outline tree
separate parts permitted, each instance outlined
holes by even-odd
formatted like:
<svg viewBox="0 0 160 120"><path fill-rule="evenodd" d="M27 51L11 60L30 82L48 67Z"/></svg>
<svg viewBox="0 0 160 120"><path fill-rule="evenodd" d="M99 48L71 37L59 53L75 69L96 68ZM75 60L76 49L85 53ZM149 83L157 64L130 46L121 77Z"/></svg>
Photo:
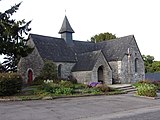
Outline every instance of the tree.
<svg viewBox="0 0 160 120"><path fill-rule="evenodd" d="M143 57L145 68L145 72L147 73L160 72L160 61L154 61L154 57L149 55L144 56L146 55L141 56Z"/></svg>
<svg viewBox="0 0 160 120"><path fill-rule="evenodd" d="M152 64L152 71L155 72L160 72L160 61L154 61Z"/></svg>
<svg viewBox="0 0 160 120"><path fill-rule="evenodd" d="M97 34L92 37L91 36L91 41L94 42L100 42L108 40L115 39L116 38L115 34L114 34L107 32L105 33L103 33Z"/></svg>
<svg viewBox="0 0 160 120"><path fill-rule="evenodd" d="M6 70L4 66L0 63L0 73L7 71Z"/></svg>
<svg viewBox="0 0 160 120"><path fill-rule="evenodd" d="M26 56L30 53L32 52L33 48L27 46L27 41L29 40L22 36L27 35L28 35L28 33L31 29L28 27L31 22L32 21L26 22L25 22L24 18L23 20L19 20L17 21L13 19L11 19L11 17L18 9L21 4L22 3L16 4L14 6L2 13L1 11L0 14L0 55L3 54L7 56L5 59L7 60L3 63L3 67L4 65L8 71L16 71L18 62L21 57L25 57Z"/></svg>
<svg viewBox="0 0 160 120"><path fill-rule="evenodd" d="M52 80L56 80L57 78L57 68L55 64L51 61L45 61L44 65L40 73L39 77L43 80L48 80L46 79Z"/></svg>

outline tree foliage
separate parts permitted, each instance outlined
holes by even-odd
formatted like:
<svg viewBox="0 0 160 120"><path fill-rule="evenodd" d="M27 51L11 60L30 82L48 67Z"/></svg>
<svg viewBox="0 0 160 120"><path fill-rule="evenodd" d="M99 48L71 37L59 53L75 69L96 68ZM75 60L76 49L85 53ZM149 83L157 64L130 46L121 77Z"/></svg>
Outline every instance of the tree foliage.
<svg viewBox="0 0 160 120"><path fill-rule="evenodd" d="M100 42L108 40L115 39L116 38L115 34L114 34L107 32L105 33L103 33L97 34L92 37L91 36L91 41L94 42Z"/></svg>
<svg viewBox="0 0 160 120"><path fill-rule="evenodd" d="M48 80L46 79L52 80L56 80L57 78L57 68L55 64L51 61L45 61L43 68L40 73L40 78L44 80Z"/></svg>
<svg viewBox="0 0 160 120"><path fill-rule="evenodd" d="M145 68L145 72L147 73L160 72L160 61L154 61L154 57L149 55L144 56L146 55L141 56L143 57Z"/></svg>
<svg viewBox="0 0 160 120"><path fill-rule="evenodd" d="M22 20L20 20L16 21L16 20L11 18L14 13L17 12L18 9L21 4L22 3L16 4L9 9L4 12L0 12L0 55L3 54L7 56L5 59L7 60L2 64L6 67L7 70L15 71L17 69L17 65L20 58L20 57L24 57L28 55L33 49L26 45L28 40L24 37L24 35L28 35L28 33L31 29L28 27L31 22L32 21L27 22L26 23L24 19Z"/></svg>

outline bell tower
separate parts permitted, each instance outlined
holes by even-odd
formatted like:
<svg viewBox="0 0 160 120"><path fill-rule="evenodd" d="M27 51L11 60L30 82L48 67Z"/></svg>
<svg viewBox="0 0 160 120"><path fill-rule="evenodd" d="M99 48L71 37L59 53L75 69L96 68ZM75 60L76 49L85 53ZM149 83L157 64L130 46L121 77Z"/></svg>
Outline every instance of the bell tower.
<svg viewBox="0 0 160 120"><path fill-rule="evenodd" d="M61 33L61 38L63 38L66 42L68 46L73 46L72 32L73 34L74 32L74 31L71 26L68 20L66 15L65 15L61 28L59 32L60 35Z"/></svg>

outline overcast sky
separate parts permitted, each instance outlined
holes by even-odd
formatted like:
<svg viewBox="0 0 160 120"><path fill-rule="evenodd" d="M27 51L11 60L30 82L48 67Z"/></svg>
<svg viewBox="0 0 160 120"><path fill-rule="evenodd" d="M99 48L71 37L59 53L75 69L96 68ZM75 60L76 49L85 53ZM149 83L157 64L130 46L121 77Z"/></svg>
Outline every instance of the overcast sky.
<svg viewBox="0 0 160 120"><path fill-rule="evenodd" d="M58 33L62 24L65 14L66 14L69 20L71 25L75 32L72 39L85 41L90 39L94 35L103 32L110 32L114 34L118 37L121 37L129 35L134 35L136 39L138 45L142 54L155 56L155 60L160 60L160 54L159 56L160 47L160 5L160 0L2 0L0 3L0 10L1 12L5 10L16 3L23 1L23 2L18 11L14 16L17 20L22 19L26 19L27 21L32 20L30 26L32 29L31 33L39 34L44 35L56 37L61 37Z"/></svg>

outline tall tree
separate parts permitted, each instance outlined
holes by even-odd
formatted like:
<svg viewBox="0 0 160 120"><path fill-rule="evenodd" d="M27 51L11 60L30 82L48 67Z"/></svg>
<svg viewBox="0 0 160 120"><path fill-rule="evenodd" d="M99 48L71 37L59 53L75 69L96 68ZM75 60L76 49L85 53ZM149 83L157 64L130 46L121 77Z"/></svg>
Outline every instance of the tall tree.
<svg viewBox="0 0 160 120"><path fill-rule="evenodd" d="M92 37L91 36L91 41L94 42L101 42L107 40L115 39L116 38L115 34L114 34L107 32L105 33L103 33L97 34Z"/></svg>
<svg viewBox="0 0 160 120"><path fill-rule="evenodd" d="M147 56L143 55L142 57L143 57L145 68L145 72L148 73L160 72L160 61L154 61L154 57L150 55L145 55Z"/></svg>
<svg viewBox="0 0 160 120"><path fill-rule="evenodd" d="M29 48L31 47L27 46L27 42L28 40L23 36L28 35L28 33L31 29L28 27L31 22L32 21L27 22L26 23L24 19L22 20L16 20L11 18L12 15L18 10L21 3L17 4L16 4L12 7L4 12L0 12L0 54L3 54L7 56L5 59L7 60L3 63L2 63L6 68L7 70L16 71L17 67L17 64L20 58L20 57L24 57L28 55L31 51L32 53L33 48Z"/></svg>

